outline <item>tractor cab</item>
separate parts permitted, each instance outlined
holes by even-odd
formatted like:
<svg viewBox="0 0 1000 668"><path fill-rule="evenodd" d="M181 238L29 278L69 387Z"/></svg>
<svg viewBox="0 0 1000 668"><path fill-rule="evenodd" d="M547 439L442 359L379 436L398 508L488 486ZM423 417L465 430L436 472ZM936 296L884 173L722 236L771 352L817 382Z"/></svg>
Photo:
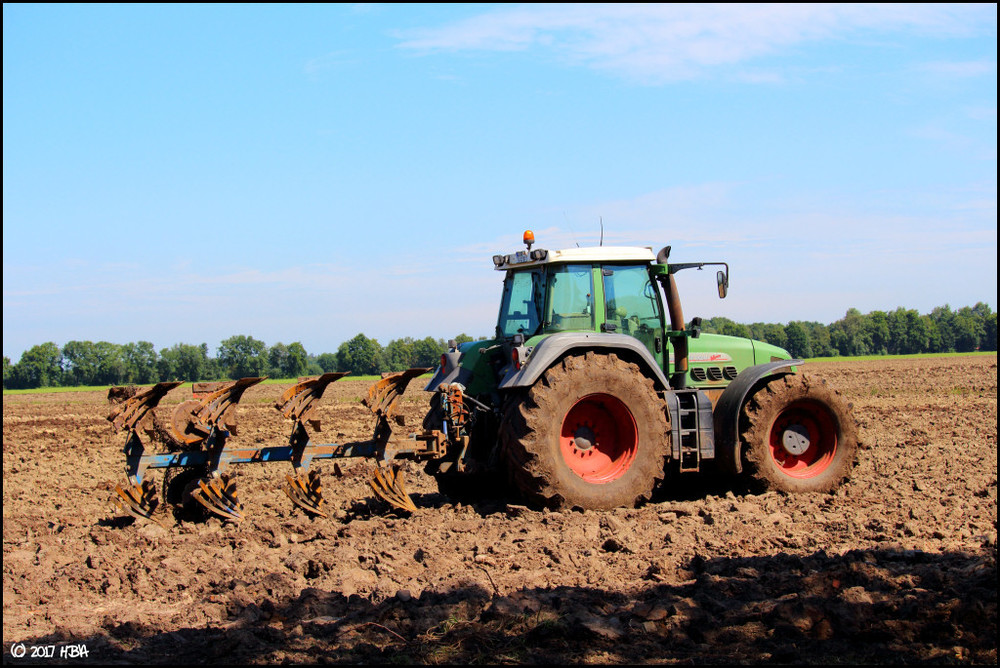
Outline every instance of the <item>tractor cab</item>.
<svg viewBox="0 0 1000 668"><path fill-rule="evenodd" d="M498 324L498 334L508 339L520 333L526 339L536 335L572 331L637 333L642 329L655 329L662 326L662 309L649 272L653 256L650 249L603 248L546 252L546 260L525 265L503 263L499 268L507 271Z"/></svg>
<svg viewBox="0 0 1000 668"><path fill-rule="evenodd" d="M694 318L694 328L686 327L674 276L680 270L718 264L724 267L716 276L719 298L725 298L730 280L726 263L668 263L669 246L655 255L650 247L599 247L556 250L533 249L534 235L528 230L523 237L528 250L492 257L496 270L506 272L496 333L498 343L504 347L507 360L517 357L507 375L527 363L537 346L553 336L571 347L586 348L605 345L604 338L593 335L620 335L606 345L621 345L623 336L637 342L636 361L644 361L647 372L659 379L661 388L699 387L708 390L722 390L742 369L766 361L790 358L787 352L759 341L713 334L700 335L700 318ZM555 342L543 346L551 350Z"/></svg>
<svg viewBox="0 0 1000 668"><path fill-rule="evenodd" d="M533 237L530 231L524 234L528 250L492 258L496 269L506 272L497 327L497 338L514 353L521 352L520 360L525 363L536 345L553 336L609 334L625 335L639 342L651 364L662 375L668 369L665 310L655 277L656 257L650 247L613 247L577 248L553 251L531 248Z"/></svg>

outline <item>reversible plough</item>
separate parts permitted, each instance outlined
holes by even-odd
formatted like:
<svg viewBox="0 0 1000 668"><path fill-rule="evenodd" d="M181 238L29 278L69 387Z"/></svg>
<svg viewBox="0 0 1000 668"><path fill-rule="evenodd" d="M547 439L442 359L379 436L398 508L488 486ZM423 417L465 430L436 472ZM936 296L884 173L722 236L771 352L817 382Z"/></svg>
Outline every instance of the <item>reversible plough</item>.
<svg viewBox="0 0 1000 668"><path fill-rule="evenodd" d="M253 377L216 385L199 398L181 402L174 410L166 429L156 424L153 410L166 394L182 383L167 381L137 392L116 404L108 418L115 433L124 433L127 485L117 484L112 498L117 506L134 517L151 519L160 501L155 484L146 476L148 469L166 469L163 497L183 505L189 498L223 520L240 521L244 512L229 470L232 465L255 462L291 462L294 471L286 476L285 493L294 503L312 515L327 516L319 472L310 467L314 460L359 457L373 458L377 464L369 485L377 495L394 506L411 512L417 509L406 491L399 467L382 470L382 464L400 455L435 455L443 446L444 436L434 430L399 441L393 439L390 422L403 423L396 413L397 403L410 380L430 370L422 367L386 375L371 386L362 402L375 416L374 432L371 440L341 444L313 444L306 426L319 433L320 421L314 417L316 406L327 386L348 374L339 371L300 382L283 393L274 407L294 424L287 445L260 447L233 445L231 438L237 435L235 409L245 391L265 378ZM171 452L147 452L146 442L167 431ZM108 399L125 394L124 388L112 388Z"/></svg>

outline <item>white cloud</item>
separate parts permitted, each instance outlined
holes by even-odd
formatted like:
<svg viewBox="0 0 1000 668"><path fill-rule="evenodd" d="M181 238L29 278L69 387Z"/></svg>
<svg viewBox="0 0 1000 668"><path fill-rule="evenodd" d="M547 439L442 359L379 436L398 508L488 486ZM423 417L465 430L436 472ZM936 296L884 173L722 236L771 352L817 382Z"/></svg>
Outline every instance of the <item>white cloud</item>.
<svg viewBox="0 0 1000 668"><path fill-rule="evenodd" d="M401 33L401 48L417 51L519 51L542 48L568 61L650 83L690 79L704 75L710 68L743 63L810 40L842 39L862 31L904 30L943 35L966 34L996 29L996 5L822 4L562 4L510 6L446 25ZM738 76L747 80L773 82L781 79L776 73L756 72Z"/></svg>

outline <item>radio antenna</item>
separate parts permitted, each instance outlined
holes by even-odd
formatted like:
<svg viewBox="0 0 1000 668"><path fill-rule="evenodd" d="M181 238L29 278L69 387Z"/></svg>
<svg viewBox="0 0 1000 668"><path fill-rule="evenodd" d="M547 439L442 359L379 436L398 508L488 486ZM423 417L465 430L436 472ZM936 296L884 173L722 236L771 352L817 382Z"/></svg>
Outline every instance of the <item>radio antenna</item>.
<svg viewBox="0 0 1000 668"><path fill-rule="evenodd" d="M564 210L564 218L566 223L570 230L571 235L578 249L580 246L579 242L576 240L575 231L572 226Z"/></svg>
<svg viewBox="0 0 1000 668"><path fill-rule="evenodd" d="M600 238L600 246L603 246L604 229L603 226L603 218L601 215L600 220L600 227L601 231Z"/></svg>

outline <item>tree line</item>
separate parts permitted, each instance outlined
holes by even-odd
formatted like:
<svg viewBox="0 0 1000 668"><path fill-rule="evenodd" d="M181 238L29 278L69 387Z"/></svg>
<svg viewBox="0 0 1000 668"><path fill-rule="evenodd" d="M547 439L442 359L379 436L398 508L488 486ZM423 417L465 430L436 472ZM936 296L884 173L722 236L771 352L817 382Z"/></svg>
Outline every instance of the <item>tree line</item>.
<svg viewBox="0 0 1000 668"><path fill-rule="evenodd" d="M915 310L900 307L893 311L873 311L865 315L855 308L849 309L843 318L829 325L816 322L793 321L785 325L764 323L742 324L720 317L703 320L702 331L752 338L785 348L793 357L800 358L958 352L970 352L978 350L997 351L997 316L987 304L980 302L971 308L967 306L954 311L947 305L933 309L931 313L922 315Z"/></svg>
<svg viewBox="0 0 1000 668"><path fill-rule="evenodd" d="M123 344L72 340L61 347L52 342L37 345L24 352L16 364L4 355L3 380L4 389L18 389L65 386L138 385L174 380L205 381L265 376L276 378L294 378L334 371L348 371L355 375L404 370L411 367L433 367L439 364L441 354L447 350L447 342L429 337L418 340L408 337L394 340L384 347L376 340L360 333L339 347L336 353L308 354L301 342L268 344L251 336L235 335L219 343L216 356L211 358L206 342L199 345L179 343L157 352L153 344L147 341ZM474 340L469 336L461 333L455 340L462 342Z"/></svg>
<svg viewBox="0 0 1000 668"><path fill-rule="evenodd" d="M71 340L61 348L51 341L26 350L16 364L4 355L3 380L5 390L59 386L147 384L173 380L196 381L234 379L251 376L293 378L333 371L347 371L354 375L367 375L414 367L436 367L448 344L442 339L408 337L392 340L385 346L361 333L340 345L336 353L309 354L300 342L267 344L250 336L237 335L221 341L215 357L209 356L208 345L177 344L157 351L152 343L145 341L123 344ZM997 350L997 315L983 302L953 311L947 304L923 315L911 309L862 313L851 308L843 318L827 326L817 322L792 321L787 324L762 323L742 324L720 317L702 320L702 331L751 338L777 345L799 358ZM475 340L464 333L454 338L460 343Z"/></svg>

